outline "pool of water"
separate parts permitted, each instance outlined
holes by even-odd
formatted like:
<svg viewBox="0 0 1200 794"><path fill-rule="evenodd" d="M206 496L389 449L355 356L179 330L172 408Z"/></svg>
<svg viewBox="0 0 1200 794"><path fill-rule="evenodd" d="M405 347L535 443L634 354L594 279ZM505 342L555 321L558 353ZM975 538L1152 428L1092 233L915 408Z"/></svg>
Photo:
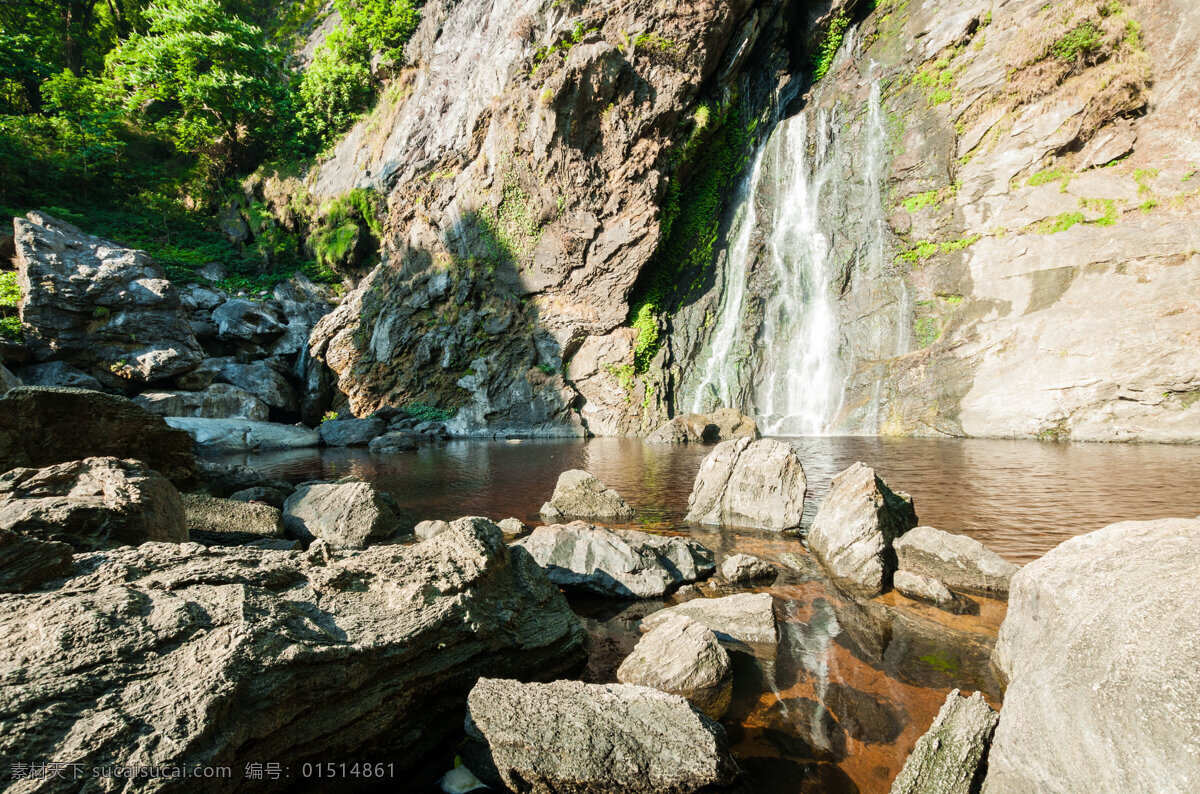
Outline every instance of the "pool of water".
<svg viewBox="0 0 1200 794"><path fill-rule="evenodd" d="M798 541L771 532L697 527L683 522L694 477L710 446L646 445L635 439L593 439L586 441L454 441L394 456L374 456L365 450L329 449L256 454L225 459L250 464L271 476L296 482L354 475L374 483L397 499L405 524L479 514L498 520L514 515L532 525L562 470L584 468L618 491L638 510L638 526L649 531L688 534L722 556L743 551L774 561L783 573L766 591L774 594L782 629L779 647L756 657L736 656L735 698L724 723L745 772L739 792L884 792L951 689L982 692L997 707L1002 696L988 661L1006 605L990 599L975 599L975 614L952 615L891 593L865 603L846 596L825 578ZM1028 563L1070 537L1122 520L1200 515L1200 447L1047 444L1024 441L821 437L788 439L798 450L808 478L807 526L834 475L859 460L873 466L892 488L911 493L921 523L973 536L1013 562ZM640 618L681 598L626 602L571 596L570 601L596 640L586 680L614 682L616 667L638 641ZM707 595L725 594L718 588L704 587Z"/></svg>

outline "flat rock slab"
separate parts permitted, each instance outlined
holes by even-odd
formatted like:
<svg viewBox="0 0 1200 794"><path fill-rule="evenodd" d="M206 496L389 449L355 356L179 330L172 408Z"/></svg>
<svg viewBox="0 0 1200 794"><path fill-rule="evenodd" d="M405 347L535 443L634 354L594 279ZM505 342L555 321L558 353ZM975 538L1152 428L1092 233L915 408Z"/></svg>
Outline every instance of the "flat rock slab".
<svg viewBox="0 0 1200 794"><path fill-rule="evenodd" d="M731 663L727 652L710 629L684 615L676 614L660 622L655 629L641 637L633 651L621 664L616 674L621 683L646 686L683 697L711 718L719 720L728 710L732 698L733 675Z"/></svg>
<svg viewBox="0 0 1200 794"><path fill-rule="evenodd" d="M918 741L890 790L890 794L974 794L979 791L991 739L999 716L987 703L978 691L964 698L956 688L950 692L930 728Z"/></svg>
<svg viewBox="0 0 1200 794"><path fill-rule="evenodd" d="M746 437L720 443L703 462L697 475L689 501L688 521L703 524L752 527L781 530L799 526L803 512L807 483L801 462L790 444L772 439L755 440Z"/></svg>
<svg viewBox="0 0 1200 794"><path fill-rule="evenodd" d="M896 539L893 544L900 570L939 580L949 588L987 595L1003 597L1007 596L1011 579L1020 567L1005 560L978 541L964 535L953 534L925 526L917 526Z"/></svg>
<svg viewBox="0 0 1200 794"><path fill-rule="evenodd" d="M650 632L674 615L684 615L708 627L727 648L744 651L752 651L766 647L773 649L779 641L778 626L774 611L774 598L768 593L745 593L716 598L699 598L653 613L642 620L641 628L642 632Z"/></svg>
<svg viewBox="0 0 1200 794"><path fill-rule="evenodd" d="M221 545L237 545L267 538L283 537L284 527L281 510L266 503L221 498L197 494L182 494L189 537L196 542Z"/></svg>
<svg viewBox="0 0 1200 794"><path fill-rule="evenodd" d="M467 735L486 747L475 772L483 777L497 777L513 791L578 792L624 792L628 794L681 794L730 783L739 771L730 753L724 729L680 697L646 687L616 684L603 685L561 680L546 684L524 684L508 680L481 678L468 697Z"/></svg>
<svg viewBox="0 0 1200 794"><path fill-rule="evenodd" d="M237 419L218 419L187 417L166 417L168 426L184 431L192 437L196 446L208 451L219 452L237 452L298 449L318 446L321 440L318 432L301 425L292 425Z"/></svg>

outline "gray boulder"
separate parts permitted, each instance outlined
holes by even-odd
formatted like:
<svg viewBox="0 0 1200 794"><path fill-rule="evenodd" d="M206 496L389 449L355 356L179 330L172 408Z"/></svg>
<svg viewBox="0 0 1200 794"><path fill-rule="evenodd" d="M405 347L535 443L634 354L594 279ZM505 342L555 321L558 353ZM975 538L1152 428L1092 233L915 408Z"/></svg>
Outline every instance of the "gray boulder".
<svg viewBox="0 0 1200 794"><path fill-rule="evenodd" d="M316 323L333 308L323 291L301 273L297 272L288 281L277 284L273 290L272 297L282 310L286 323L286 330L271 346L272 355L292 356L306 349L309 336Z"/></svg>
<svg viewBox="0 0 1200 794"><path fill-rule="evenodd" d="M739 771L729 751L724 728L695 709L683 698L646 687L616 684L600 685L570 681L536 684L482 677L468 695L467 735L484 747L481 763L466 763L485 779L496 777L513 791L576 792L622 792L629 794L681 794L730 783Z"/></svg>
<svg viewBox="0 0 1200 794"><path fill-rule="evenodd" d="M471 527L416 546L384 546L349 554L328 550L316 560L300 552L158 544L76 556L77 575L55 591L0 598L0 635L8 639L0 663L1 758L70 758L84 766L231 766L234 777L181 788L222 793L245 790L241 770L268 757L295 771L303 761L369 756L394 763L394 778L413 791L432 784L431 770L457 743L468 692L481 675L550 679L574 674L586 661L590 638L562 596L524 552L507 548L495 528Z"/></svg>
<svg viewBox="0 0 1200 794"><path fill-rule="evenodd" d="M368 445L372 440L384 433L387 425L380 419L370 417L360 419L354 418L330 420L321 423L319 430L322 442L326 445L340 447Z"/></svg>
<svg viewBox="0 0 1200 794"><path fill-rule="evenodd" d="M1009 683L989 759L984 792L1041 791L1084 792L1107 791L1193 792L1200 777L1200 631L1200 601L1193 592L1200 575L1200 520L1165 519L1119 523L1066 541L1016 573L1012 578L1008 609L993 656L996 667Z"/></svg>
<svg viewBox="0 0 1200 794"><path fill-rule="evenodd" d="M918 741L890 789L890 794L978 794L986 768L988 749L999 716L977 691L969 697L961 697L958 689L953 689L949 694L930 728Z"/></svg>
<svg viewBox="0 0 1200 794"><path fill-rule="evenodd" d="M103 386L98 379L80 369L62 361L55 361L32 365L19 369L19 375L24 384L32 386L77 388L101 391Z"/></svg>
<svg viewBox="0 0 1200 794"><path fill-rule="evenodd" d="M98 367L119 377L138 382L161 380L193 368L203 357L175 288L145 252L129 249L89 234L40 212L31 212L27 217L14 219L18 282L23 295L20 310L26 340L38 360L59 359L85 369Z"/></svg>
<svg viewBox="0 0 1200 794"><path fill-rule="evenodd" d="M269 478L259 471L249 466L243 465L221 463L217 461L202 458L197 460L197 466L206 491L216 496L233 498L234 493L250 489L267 488L281 492L285 497L295 491L295 486L283 481Z"/></svg>
<svg viewBox="0 0 1200 794"><path fill-rule="evenodd" d="M519 535L525 532L526 527L522 521L514 517L510 517L497 522L497 524L506 536L514 536Z"/></svg>
<svg viewBox="0 0 1200 794"><path fill-rule="evenodd" d="M889 585L896 565L893 541L916 525L917 519L911 498L906 494L891 491L872 469L861 463L857 463L833 478L827 495L820 506L807 537L808 547L836 579L842 580L868 596L877 595Z"/></svg>
<svg viewBox="0 0 1200 794"><path fill-rule="evenodd" d="M767 646L772 648L778 643L779 635L777 622L774 612L774 598L768 593L743 593L717 598L698 598L654 613L644 618L640 627L643 632L651 631L674 615L684 615L705 626L728 648L741 651L754 650Z"/></svg>
<svg viewBox="0 0 1200 794"><path fill-rule="evenodd" d="M732 696L733 674L729 656L712 631L703 625L681 614L676 614L660 622L655 629L641 637L633 651L618 668L616 675L620 683L646 686L683 697L712 719L719 720L728 710Z"/></svg>
<svg viewBox="0 0 1200 794"><path fill-rule="evenodd" d="M212 319L217 329L218 338L228 341L244 341L259 345L266 344L285 332L286 326L280 313L269 304L242 299L232 299L223 303L212 312Z"/></svg>
<svg viewBox="0 0 1200 794"><path fill-rule="evenodd" d="M218 419L191 417L165 417L168 426L187 432L197 448L214 452L238 452L297 449L319 446L320 438L318 432L302 425L290 425L241 419Z"/></svg>
<svg viewBox="0 0 1200 794"><path fill-rule="evenodd" d="M427 540L445 532L450 529L450 523L442 520L426 520L415 525L413 532L418 541L422 541Z"/></svg>
<svg viewBox="0 0 1200 794"><path fill-rule="evenodd" d="M774 566L762 559L746 554L734 554L725 558L721 564L721 574L729 582L739 584L758 582L769 582L777 578L778 572Z"/></svg>
<svg viewBox="0 0 1200 794"><path fill-rule="evenodd" d="M371 440L368 444L369 451L376 454L396 454L400 452L415 450L418 446L416 439L406 432L394 432L385 433Z"/></svg>
<svg viewBox="0 0 1200 794"><path fill-rule="evenodd" d="M11 372L2 364L0 364L0 395L13 388L24 385L23 381Z"/></svg>
<svg viewBox="0 0 1200 794"><path fill-rule="evenodd" d="M266 538L277 538L283 536L284 528L281 510L267 504L214 497L200 494L184 494L182 498L190 540L208 545L238 545Z"/></svg>
<svg viewBox="0 0 1200 794"><path fill-rule="evenodd" d="M894 589L906 597L931 603L945 610L956 613L962 613L968 611L971 605L968 600L952 592L940 580L903 570L899 570L894 573L893 584Z"/></svg>
<svg viewBox="0 0 1200 794"><path fill-rule="evenodd" d="M551 499L541 507L541 512L547 521L556 521L564 518L579 518L606 521L628 521L634 518L634 511L615 490L610 489L594 476L584 470L569 470L560 475Z"/></svg>
<svg viewBox="0 0 1200 794"><path fill-rule="evenodd" d="M235 491L227 497L231 500L245 502L257 502L269 505L281 511L287 498L288 494L276 488L268 486L254 486Z"/></svg>
<svg viewBox="0 0 1200 794"><path fill-rule="evenodd" d="M90 550L128 544L136 545L146 541L186 542L188 537L181 498L175 487L165 478L136 461L105 457L98 457L54 465L42 469L22 468L12 469L0 477L0 528L46 541L66 543L76 550Z"/></svg>
<svg viewBox="0 0 1200 794"><path fill-rule="evenodd" d="M319 538L333 548L364 548L370 543L384 539L397 529L398 520L384 496L367 482L340 482L302 485L287 499L284 510L285 527L291 535L308 543Z"/></svg>
<svg viewBox="0 0 1200 794"><path fill-rule="evenodd" d="M677 537L665 537L632 530L610 530L578 522L567 525L542 526L513 544L526 549L545 570L552 581L563 587L579 589L602 595L621 598L649 598L663 596L684 584L705 578L716 570L713 553L694 540Z"/></svg>
<svg viewBox="0 0 1200 794"><path fill-rule="evenodd" d="M807 484L802 465L791 445L777 440L742 438L720 443L701 464L689 501L688 521L703 524L752 527L781 530L799 526L802 517Z"/></svg>
<svg viewBox="0 0 1200 794"><path fill-rule="evenodd" d="M265 422L269 417L269 409L262 401L247 392L229 384L219 383L210 385L201 391L144 392L133 399L134 403L157 415L212 418L239 418Z"/></svg>
<svg viewBox="0 0 1200 794"><path fill-rule="evenodd" d="M73 569L73 548L66 543L42 540L36 537L0 528L0 593L23 592L34 588L49 580L69 575Z"/></svg>
<svg viewBox="0 0 1200 794"><path fill-rule="evenodd" d="M233 385L255 396L270 408L290 413L296 413L299 408L299 402L295 391L286 378L266 361L259 361L247 364L226 360L215 378L219 381Z"/></svg>
<svg viewBox="0 0 1200 794"><path fill-rule="evenodd" d="M919 526L910 530L894 541L893 545L900 570L936 579L951 588L979 594L1004 597L1008 594L1009 582L1020 567L1005 560L978 541L967 536L948 533L931 527Z"/></svg>

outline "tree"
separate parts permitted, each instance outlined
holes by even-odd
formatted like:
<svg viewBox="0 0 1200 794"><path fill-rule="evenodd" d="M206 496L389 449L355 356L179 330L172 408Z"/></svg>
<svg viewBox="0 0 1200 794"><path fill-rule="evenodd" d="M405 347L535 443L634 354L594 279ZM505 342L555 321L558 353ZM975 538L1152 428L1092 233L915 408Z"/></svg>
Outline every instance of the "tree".
<svg viewBox="0 0 1200 794"><path fill-rule="evenodd" d="M124 96L124 107L131 117L172 136L179 150L200 154L209 160L218 179L245 165L250 146L265 139L281 98L280 54L268 45L261 29L226 11L217 0L156 0L144 11L150 27L145 35L135 34L110 53L107 65L110 78Z"/></svg>

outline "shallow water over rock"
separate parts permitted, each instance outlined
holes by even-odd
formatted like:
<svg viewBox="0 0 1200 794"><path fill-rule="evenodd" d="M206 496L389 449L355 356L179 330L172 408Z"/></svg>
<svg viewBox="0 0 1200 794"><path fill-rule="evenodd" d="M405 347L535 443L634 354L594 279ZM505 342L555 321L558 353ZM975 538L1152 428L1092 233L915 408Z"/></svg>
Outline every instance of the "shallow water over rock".
<svg viewBox="0 0 1200 794"><path fill-rule="evenodd" d="M971 614L953 615L892 592L863 603L839 592L824 576L799 541L771 532L693 526L683 521L693 480L709 445L645 445L635 439L594 439L587 441L458 441L385 457L354 449L298 450L236 457L271 476L294 481L355 475L370 481L396 498L405 528L423 520L483 514L497 520L514 515L531 525L540 523L537 513L563 470L583 468L617 491L638 511L637 528L693 537L723 558L739 551L761 557L780 567L780 577L769 586L752 589L773 594L782 637L777 647L734 654L735 682L733 705L723 721L745 774L737 791L885 791L952 688L982 692L996 706L1001 694L988 661L1005 608L1004 602L975 597ZM920 523L970 535L1016 563L1032 561L1065 539L1125 519L1200 515L1200 448L1036 443L1019 441L823 437L791 439L805 466L810 491L803 524L807 527L833 476L859 459L872 465L888 484L913 496ZM616 668L637 642L642 617L690 596L640 601L618 601L573 595L569 599L596 641L585 680L614 683ZM746 591L742 589L701 587L710 596Z"/></svg>

